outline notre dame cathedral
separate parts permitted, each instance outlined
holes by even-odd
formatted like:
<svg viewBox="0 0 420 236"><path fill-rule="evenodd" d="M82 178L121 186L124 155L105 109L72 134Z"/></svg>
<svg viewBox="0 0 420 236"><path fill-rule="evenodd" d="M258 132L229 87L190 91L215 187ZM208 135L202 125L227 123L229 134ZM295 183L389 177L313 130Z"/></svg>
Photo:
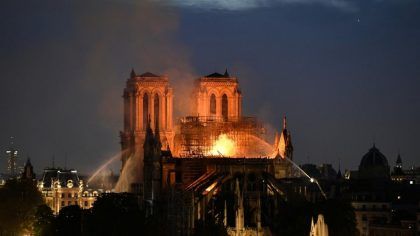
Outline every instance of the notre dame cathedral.
<svg viewBox="0 0 420 236"><path fill-rule="evenodd" d="M215 73L196 79L191 97L192 114L173 119L174 93L168 77L156 75L148 72L138 75L133 70L126 84L123 95L124 101L124 129L120 132L122 153L122 170L130 164L129 159L136 158L140 163L135 171L143 174L127 186L127 191L134 192L140 196L148 215L156 215L165 219L176 235L190 235L198 223L210 217L227 228L230 235L270 235L266 222L266 217L276 213L276 200L285 197L285 193L280 189L278 180L293 176L291 161L293 157L293 148L285 117L282 129L271 143L266 141L266 129L256 117L242 116L242 95L237 78L229 75L227 71L223 74Z"/></svg>

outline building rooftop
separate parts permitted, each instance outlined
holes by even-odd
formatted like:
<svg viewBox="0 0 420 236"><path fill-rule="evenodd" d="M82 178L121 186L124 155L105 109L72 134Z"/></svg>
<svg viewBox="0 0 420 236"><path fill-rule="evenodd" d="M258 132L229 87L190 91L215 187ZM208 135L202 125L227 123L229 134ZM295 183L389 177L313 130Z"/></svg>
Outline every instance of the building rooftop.
<svg viewBox="0 0 420 236"><path fill-rule="evenodd" d="M154 74L150 72L146 72L142 74L141 73L140 77L161 77L158 75Z"/></svg>
<svg viewBox="0 0 420 236"><path fill-rule="evenodd" d="M58 180L60 183L61 187L66 187L69 180L71 180L73 185L73 187L79 187L79 180L80 180L76 170L67 170L56 168L52 168L48 169L44 169L44 171L42 179L43 187L46 188L52 188L53 186L52 187L53 182Z"/></svg>
<svg viewBox="0 0 420 236"><path fill-rule="evenodd" d="M217 72L210 74L206 76L203 77L207 78L230 78L230 76L227 70L228 69L226 69L224 74L221 74Z"/></svg>
<svg viewBox="0 0 420 236"><path fill-rule="evenodd" d="M387 167L389 166L387 158L383 155L375 145L373 145L373 146L363 157L360 164L360 168L367 168L375 166L380 166Z"/></svg>

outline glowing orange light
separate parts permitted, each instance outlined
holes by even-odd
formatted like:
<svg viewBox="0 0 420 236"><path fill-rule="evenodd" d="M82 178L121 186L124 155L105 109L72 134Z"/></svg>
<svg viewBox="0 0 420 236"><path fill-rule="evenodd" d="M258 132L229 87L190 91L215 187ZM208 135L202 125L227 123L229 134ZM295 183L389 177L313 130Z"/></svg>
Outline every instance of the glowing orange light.
<svg viewBox="0 0 420 236"><path fill-rule="evenodd" d="M210 154L215 155L219 155L226 156L230 157L235 155L235 141L231 139L225 134L221 134L218 138L214 143L212 148L210 152Z"/></svg>
<svg viewBox="0 0 420 236"><path fill-rule="evenodd" d="M210 185L210 186L205 189L202 194L205 195L214 189L214 188L217 184L217 182L214 182L214 183Z"/></svg>

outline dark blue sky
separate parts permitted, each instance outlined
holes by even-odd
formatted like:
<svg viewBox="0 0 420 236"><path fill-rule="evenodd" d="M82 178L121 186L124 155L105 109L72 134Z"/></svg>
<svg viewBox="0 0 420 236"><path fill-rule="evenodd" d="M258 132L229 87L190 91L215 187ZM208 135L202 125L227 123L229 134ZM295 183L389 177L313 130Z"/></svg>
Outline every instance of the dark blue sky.
<svg viewBox="0 0 420 236"><path fill-rule="evenodd" d="M10 135L16 136L15 140L22 153L22 162L29 154L37 171L50 164L54 154L57 164L63 166L65 153L68 157L67 165L88 174L119 150L118 132L122 127L122 91L132 66L139 72L148 71L168 74L176 91L177 115L184 113L185 99L183 95L189 88L193 78L228 68L231 74L239 78L244 97L243 105L246 115L256 115L264 121L270 129L280 128L281 118L286 113L295 149L296 162L332 163L336 167L340 158L344 168L356 169L361 158L374 142L393 165L399 149L405 166L419 164L420 115L420 0L371 0L357 1L335 0L197 1L162 1L135 3L128 1L33 1L9 0L0 2L0 77L2 88L0 95L0 148L4 156ZM1 158L0 173L6 169L6 159ZM117 170L120 163L116 162L113 166Z"/></svg>

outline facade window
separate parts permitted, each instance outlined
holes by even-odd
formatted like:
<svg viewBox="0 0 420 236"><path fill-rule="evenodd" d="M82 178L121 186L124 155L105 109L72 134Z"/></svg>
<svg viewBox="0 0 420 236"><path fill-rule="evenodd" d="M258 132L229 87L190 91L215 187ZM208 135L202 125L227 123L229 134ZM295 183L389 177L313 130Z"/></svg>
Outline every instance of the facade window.
<svg viewBox="0 0 420 236"><path fill-rule="evenodd" d="M72 194L70 193L68 193L68 198L71 198L72 196Z"/></svg>
<svg viewBox="0 0 420 236"><path fill-rule="evenodd" d="M63 200L61 203L62 208L63 207L65 206L65 202Z"/></svg>
<svg viewBox="0 0 420 236"><path fill-rule="evenodd" d="M155 94L154 99L154 115L155 123L155 127L157 127L159 120L159 98L158 94Z"/></svg>
<svg viewBox="0 0 420 236"><path fill-rule="evenodd" d="M61 195L61 198L65 198L65 194L63 192Z"/></svg>
<svg viewBox="0 0 420 236"><path fill-rule="evenodd" d="M76 199L78 197L78 193L75 193L74 196Z"/></svg>
<svg viewBox="0 0 420 236"><path fill-rule="evenodd" d="M84 206L87 207L88 205L88 201L84 201Z"/></svg>
<svg viewBox="0 0 420 236"><path fill-rule="evenodd" d="M212 94L210 98L210 113L211 115L215 115L216 113L216 98L214 94Z"/></svg>
<svg viewBox="0 0 420 236"><path fill-rule="evenodd" d="M225 121L226 120L228 119L228 98L226 94L225 93L222 97L222 115Z"/></svg>
<svg viewBox="0 0 420 236"><path fill-rule="evenodd" d="M149 106L148 96L146 92L143 97L143 129L145 130L148 123L149 113L148 104Z"/></svg>

